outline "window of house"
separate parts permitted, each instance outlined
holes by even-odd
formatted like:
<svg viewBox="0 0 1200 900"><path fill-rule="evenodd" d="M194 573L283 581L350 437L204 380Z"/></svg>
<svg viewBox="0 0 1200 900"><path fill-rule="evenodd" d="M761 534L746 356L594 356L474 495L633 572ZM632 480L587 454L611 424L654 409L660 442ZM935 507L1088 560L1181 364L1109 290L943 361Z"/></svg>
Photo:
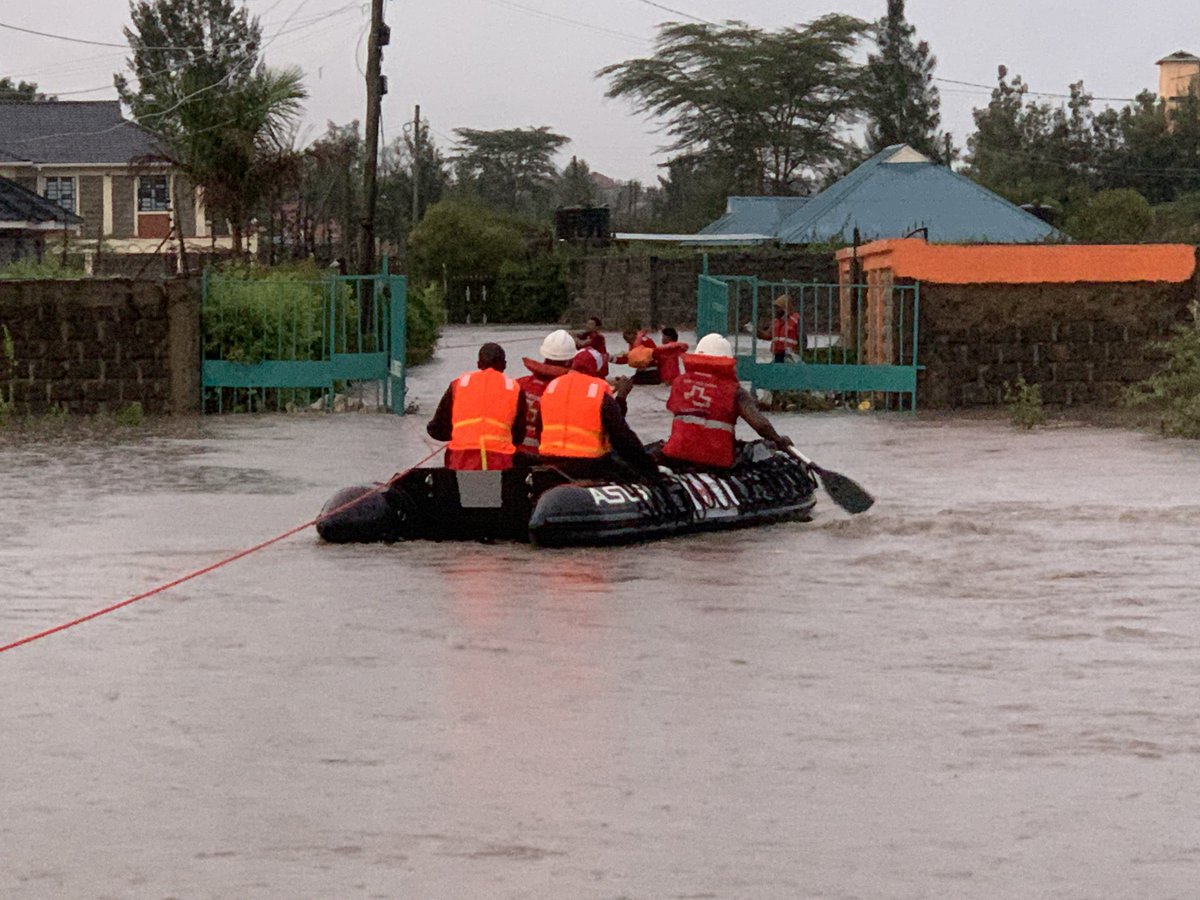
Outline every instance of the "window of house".
<svg viewBox="0 0 1200 900"><path fill-rule="evenodd" d="M74 214L76 208L75 177L47 176L44 180L44 197Z"/></svg>
<svg viewBox="0 0 1200 900"><path fill-rule="evenodd" d="M137 208L139 212L161 212L169 210L169 192L167 175L159 176L142 176L138 177Z"/></svg>

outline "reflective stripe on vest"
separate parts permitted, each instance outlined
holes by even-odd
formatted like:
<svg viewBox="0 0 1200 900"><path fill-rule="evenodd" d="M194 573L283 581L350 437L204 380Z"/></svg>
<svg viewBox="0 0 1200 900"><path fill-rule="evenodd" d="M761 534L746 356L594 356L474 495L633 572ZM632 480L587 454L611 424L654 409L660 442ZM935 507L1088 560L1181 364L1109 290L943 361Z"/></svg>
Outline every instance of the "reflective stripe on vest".
<svg viewBox="0 0 1200 900"><path fill-rule="evenodd" d="M512 442L512 428L521 391L515 381L492 369L486 369L463 374L454 384L452 415L452 433L449 450L477 450L486 457L487 452L511 455L516 450Z"/></svg>
<svg viewBox="0 0 1200 900"><path fill-rule="evenodd" d="M540 438L540 451L543 455L585 458L597 458L605 455L611 449L601 423L601 408L605 397L609 393L607 384L601 379L574 372L551 381L541 399L542 431Z"/></svg>
<svg viewBox="0 0 1200 900"><path fill-rule="evenodd" d="M674 420L684 424L694 425L705 428L713 429L735 433L735 426L726 422L707 419L698 416L686 415L677 415Z"/></svg>

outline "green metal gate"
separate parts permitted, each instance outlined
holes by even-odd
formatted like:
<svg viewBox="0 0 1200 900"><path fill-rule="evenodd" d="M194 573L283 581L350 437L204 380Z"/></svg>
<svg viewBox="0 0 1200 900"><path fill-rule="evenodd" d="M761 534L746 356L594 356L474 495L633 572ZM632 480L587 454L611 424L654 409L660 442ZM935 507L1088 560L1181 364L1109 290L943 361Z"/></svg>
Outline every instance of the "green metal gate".
<svg viewBox="0 0 1200 900"><path fill-rule="evenodd" d="M231 277L205 270L202 285L202 408L207 412L283 410L318 405L332 409L336 394L356 390L364 401L403 415L405 402L406 358L406 278L388 274L386 264L380 275L327 277L305 281L265 269L260 278Z"/></svg>
<svg viewBox="0 0 1200 900"><path fill-rule="evenodd" d="M730 337L738 362L738 377L764 389L883 395L884 406L915 410L917 387L920 283L896 285L882 280L864 284L831 284L763 281L755 276L700 276L697 294L697 335L717 332ZM759 329L769 330L774 302L785 295L787 310L799 316L801 346L798 353L781 363L773 362L769 337L760 337Z"/></svg>

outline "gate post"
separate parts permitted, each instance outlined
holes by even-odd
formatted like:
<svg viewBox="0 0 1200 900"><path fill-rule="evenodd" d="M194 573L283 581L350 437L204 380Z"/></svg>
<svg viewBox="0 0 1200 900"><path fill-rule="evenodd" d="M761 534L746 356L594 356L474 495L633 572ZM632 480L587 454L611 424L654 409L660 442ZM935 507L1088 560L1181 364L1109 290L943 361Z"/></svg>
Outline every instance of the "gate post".
<svg viewBox="0 0 1200 900"><path fill-rule="evenodd" d="M390 326L388 382L389 408L393 414L403 415L405 411L406 387L406 346L407 334L406 311L406 299L407 279L403 276L387 276L390 289L390 303L389 310Z"/></svg>

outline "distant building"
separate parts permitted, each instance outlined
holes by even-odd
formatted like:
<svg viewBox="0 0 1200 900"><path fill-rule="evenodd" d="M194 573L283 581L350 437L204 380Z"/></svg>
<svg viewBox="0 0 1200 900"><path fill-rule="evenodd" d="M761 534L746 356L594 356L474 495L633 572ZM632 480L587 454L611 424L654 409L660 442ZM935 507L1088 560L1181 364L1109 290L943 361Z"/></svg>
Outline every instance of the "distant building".
<svg viewBox="0 0 1200 900"><path fill-rule="evenodd" d="M78 233L82 220L56 203L45 198L9 179L0 177L0 267L12 262L26 259L41 262L45 255L47 239Z"/></svg>
<svg viewBox="0 0 1200 900"><path fill-rule="evenodd" d="M701 230L702 235L734 234L755 235L784 244L852 243L856 236L862 241L904 237L920 233L933 243L1031 243L1062 237L1052 226L951 169L928 158L904 143L887 147L825 190L810 198L730 197L726 215Z"/></svg>
<svg viewBox="0 0 1200 900"><path fill-rule="evenodd" d="M42 102L0 102L0 177L7 177L62 207L82 220L80 236L85 242L103 240L106 252L145 253L157 251L174 229L189 243L189 249L206 250L214 246L228 247L230 238L214 238L200 191L160 158L154 135L123 117L119 101L46 101ZM227 233L222 222L217 229Z"/></svg>
<svg viewBox="0 0 1200 900"><path fill-rule="evenodd" d="M1190 93L1200 91L1200 58L1186 51L1180 50L1157 61L1159 69L1159 97L1169 103Z"/></svg>

